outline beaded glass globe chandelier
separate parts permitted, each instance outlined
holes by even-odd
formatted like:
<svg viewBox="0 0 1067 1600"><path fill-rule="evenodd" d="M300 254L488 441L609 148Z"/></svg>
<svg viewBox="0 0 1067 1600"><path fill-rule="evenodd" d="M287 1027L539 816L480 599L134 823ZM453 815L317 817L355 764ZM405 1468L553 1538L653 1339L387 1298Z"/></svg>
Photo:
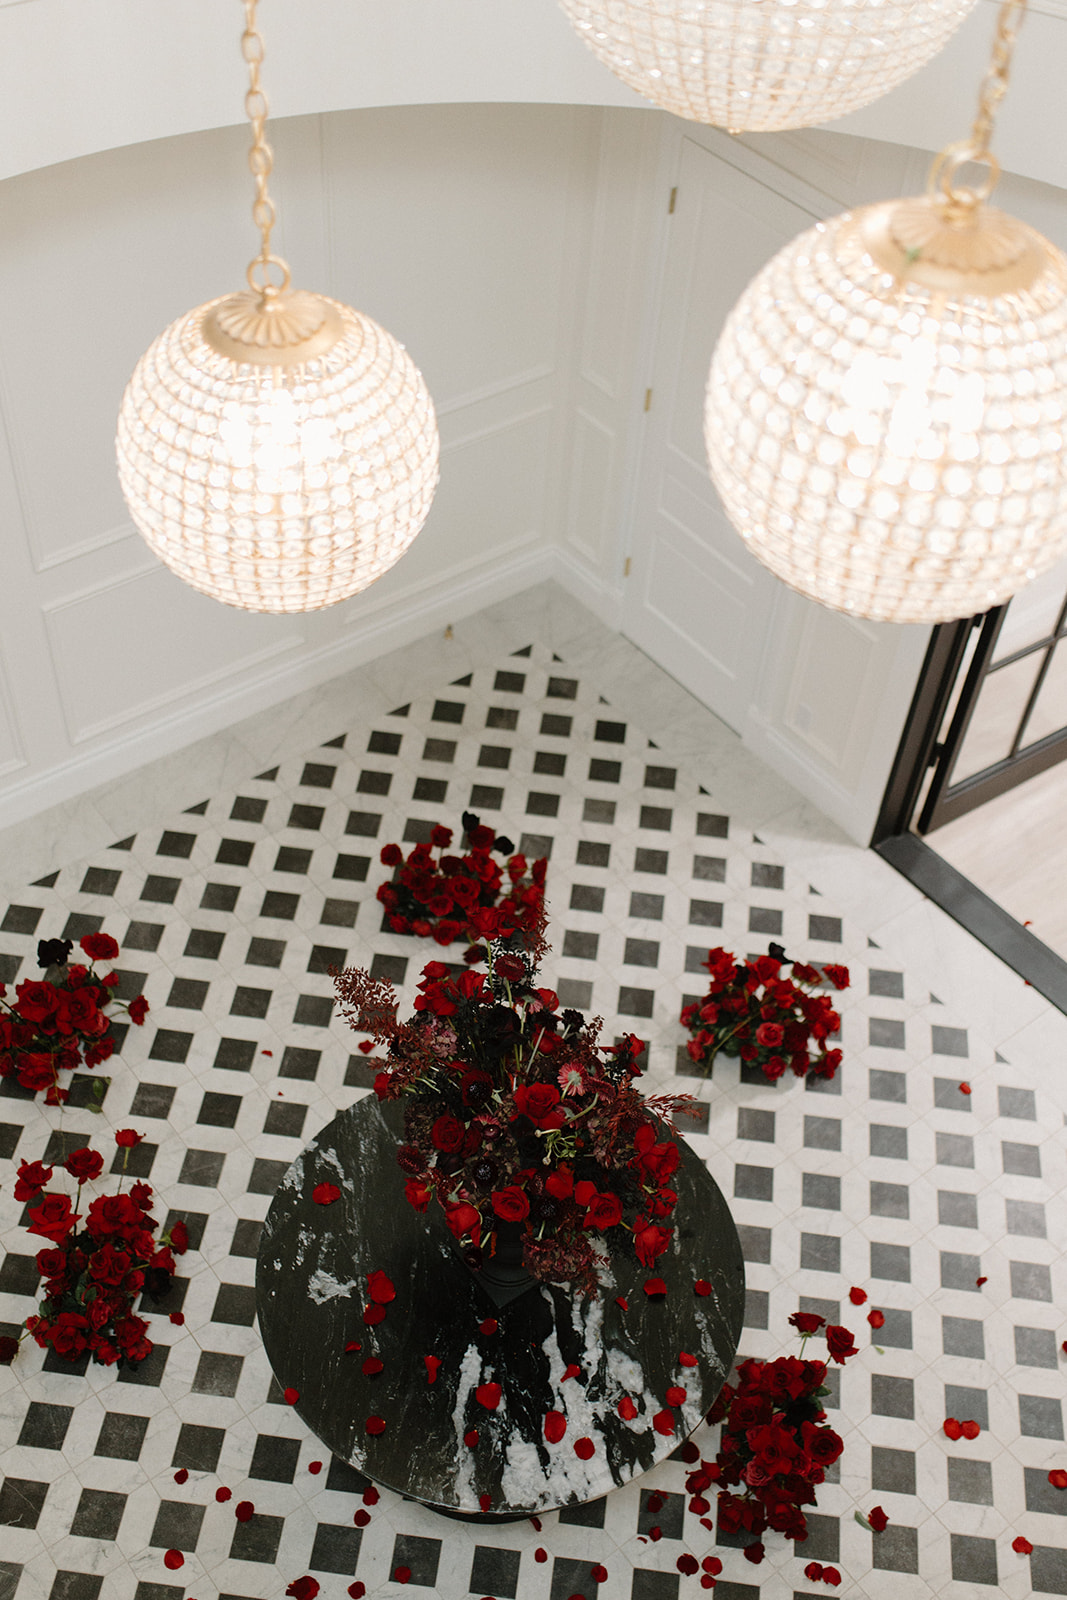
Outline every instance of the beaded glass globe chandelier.
<svg viewBox="0 0 1067 1600"><path fill-rule="evenodd" d="M198 307L167 327L139 361L122 399L117 430L118 477L133 520L159 559L191 586L229 605L258 612L302 612L332 605L366 588L396 563L417 535L429 512L438 477L439 443L434 410L423 379L401 345L373 320L325 296L291 289L289 267L269 249L276 213L266 188L273 157L264 135L268 106L258 78L264 47L255 26L257 0L242 0L246 18L241 48L251 76L245 106L254 131L249 161L257 190L252 214L261 234L261 250L247 270L248 289Z"/></svg>
<svg viewBox="0 0 1067 1600"><path fill-rule="evenodd" d="M999 169L988 147L995 107L1003 94L1023 0L1007 0L1001 10L995 50L970 140L936 158L927 195L874 205L819 225L791 242L750 284L728 318L710 366L704 432L712 475L730 518L753 554L791 587L830 607L872 620L929 623L965 617L995 606L1055 563L1067 550L1067 258L1037 231L986 204ZM978 189L959 184L960 167L972 161L987 167L988 181Z"/></svg>
<svg viewBox="0 0 1067 1600"><path fill-rule="evenodd" d="M736 133L814 126L866 106L912 75L941 49L976 0L560 0L565 12L590 49L624 82L658 106L686 119L722 126Z"/></svg>

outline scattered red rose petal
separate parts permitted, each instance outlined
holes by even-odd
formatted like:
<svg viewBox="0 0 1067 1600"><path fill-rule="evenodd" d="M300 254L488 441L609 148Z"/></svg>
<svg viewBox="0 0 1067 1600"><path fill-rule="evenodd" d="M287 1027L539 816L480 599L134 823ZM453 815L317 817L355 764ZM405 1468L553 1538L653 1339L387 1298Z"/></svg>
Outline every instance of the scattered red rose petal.
<svg viewBox="0 0 1067 1600"><path fill-rule="evenodd" d="M368 1274L368 1290L372 1301L383 1305L392 1301L395 1297L396 1291L392 1282L384 1271L378 1269Z"/></svg>
<svg viewBox="0 0 1067 1600"><path fill-rule="evenodd" d="M498 1321L492 1318L488 1318L479 1323L479 1330L484 1336L489 1336L495 1333L498 1328Z"/></svg>
<svg viewBox="0 0 1067 1600"><path fill-rule="evenodd" d="M574 1446L574 1452L580 1459L585 1460L591 1459L595 1452L595 1447L594 1442L589 1438L584 1436L575 1441Z"/></svg>
<svg viewBox="0 0 1067 1600"><path fill-rule="evenodd" d="M240 1501L235 1508L235 1514L236 1520L243 1523L249 1521L255 1513L254 1504L250 1501Z"/></svg>
<svg viewBox="0 0 1067 1600"><path fill-rule="evenodd" d="M713 1589L716 1585L716 1579L708 1574L701 1574L700 1579L701 1587L707 1589Z"/></svg>
<svg viewBox="0 0 1067 1600"><path fill-rule="evenodd" d="M981 1431L980 1426L976 1421L972 1419L961 1421L960 1426L962 1436L969 1440L973 1440L978 1437Z"/></svg>
<svg viewBox="0 0 1067 1600"><path fill-rule="evenodd" d="M707 1297L711 1292L711 1286L709 1281L703 1278L695 1280L694 1287L694 1291L697 1296L702 1297Z"/></svg>
<svg viewBox="0 0 1067 1600"><path fill-rule="evenodd" d="M689 1503L689 1509L694 1515L703 1516L710 1510L710 1503L702 1496L694 1496Z"/></svg>
<svg viewBox="0 0 1067 1600"><path fill-rule="evenodd" d="M500 1385L494 1381L477 1386L475 1393L475 1397L479 1404L488 1410L495 1410L499 1405L502 1393Z"/></svg>
<svg viewBox="0 0 1067 1600"><path fill-rule="evenodd" d="M170 1570L176 1570L180 1568L184 1565L184 1556L181 1551L174 1549L168 1549L163 1557L164 1565Z"/></svg>
<svg viewBox="0 0 1067 1600"><path fill-rule="evenodd" d="M372 1506L378 1504L380 1500L380 1495L378 1490L372 1485L363 1491L362 1498L365 1505Z"/></svg>
<svg viewBox="0 0 1067 1600"><path fill-rule="evenodd" d="M960 1439L962 1432L961 1423L956 1419L948 1416L943 1423L943 1430L946 1436L950 1439L956 1441Z"/></svg>
<svg viewBox="0 0 1067 1600"><path fill-rule="evenodd" d="M722 1572L723 1568L723 1562L717 1557L709 1556L702 1559L701 1566L705 1572L716 1576Z"/></svg>
<svg viewBox="0 0 1067 1600"><path fill-rule="evenodd" d="M635 1403L630 1397L627 1396L618 1402L617 1411L620 1417L627 1421L632 1420L637 1416L637 1409Z"/></svg>
<svg viewBox="0 0 1067 1600"><path fill-rule="evenodd" d="M605 1582L608 1577L608 1571L603 1565L598 1563L591 1566L591 1576L595 1582L599 1584Z"/></svg>
<svg viewBox="0 0 1067 1600"><path fill-rule="evenodd" d="M976 1286L979 1287L983 1286L988 1280L987 1276L981 1276L976 1279Z"/></svg>
<svg viewBox="0 0 1067 1600"><path fill-rule="evenodd" d="M361 1053L368 1054L374 1049L374 1040L364 1040L359 1042L357 1047Z"/></svg>
<svg viewBox="0 0 1067 1600"><path fill-rule="evenodd" d="M690 1440L685 1442L680 1450L680 1454L681 1458L684 1462L691 1463L700 1459L699 1447Z"/></svg>
<svg viewBox="0 0 1067 1600"><path fill-rule="evenodd" d="M548 1562L548 1552L542 1547L537 1547L534 1552L534 1556L535 1562L542 1564Z"/></svg>
<svg viewBox="0 0 1067 1600"><path fill-rule="evenodd" d="M434 1356L427 1356L423 1358L427 1373L427 1382L431 1385L435 1382L441 1362L441 1359Z"/></svg>
<svg viewBox="0 0 1067 1600"><path fill-rule="evenodd" d="M666 1389L665 1398L669 1407L678 1407L682 1406L687 1398L687 1392L682 1386L672 1385Z"/></svg>
<svg viewBox="0 0 1067 1600"><path fill-rule="evenodd" d="M393 1575L394 1581L402 1584L406 1584L410 1581L411 1573L410 1568L404 1565L400 1565L394 1571Z"/></svg>
<svg viewBox="0 0 1067 1600"><path fill-rule="evenodd" d="M884 1326L885 1320L885 1315L880 1309L872 1309L868 1314L867 1320L872 1328L879 1329Z"/></svg>
<svg viewBox="0 0 1067 1600"><path fill-rule="evenodd" d="M872 1509L867 1518L868 1524L873 1531L877 1533L883 1532L890 1520L882 1507L877 1506Z"/></svg>
<svg viewBox="0 0 1067 1600"><path fill-rule="evenodd" d="M366 1419L365 1425L365 1429L368 1434L375 1436L382 1434L385 1430L386 1425L384 1419L376 1415L372 1415Z"/></svg>
<svg viewBox="0 0 1067 1600"><path fill-rule="evenodd" d="M183 1468L174 1473L174 1481L179 1484L183 1484L187 1481L189 1476L188 1469Z"/></svg>
<svg viewBox="0 0 1067 1600"><path fill-rule="evenodd" d="M478 1430L473 1428L466 1431L464 1435L464 1443L467 1447L472 1449L476 1447L479 1441L479 1435Z"/></svg>
<svg viewBox="0 0 1067 1600"><path fill-rule="evenodd" d="M308 1464L308 1471L313 1475L317 1475L322 1472L323 1464L322 1460L315 1460Z"/></svg>
<svg viewBox="0 0 1067 1600"><path fill-rule="evenodd" d="M661 1298L666 1296L667 1292L667 1287L665 1281L660 1277L652 1277L645 1281L644 1286L644 1291L647 1296L651 1298Z"/></svg>
<svg viewBox="0 0 1067 1600"><path fill-rule="evenodd" d="M624 1297L618 1295L615 1299L615 1304L620 1307L620 1309L624 1311L628 1310L628 1300Z"/></svg>
<svg viewBox="0 0 1067 1600"><path fill-rule="evenodd" d="M272 1057L273 1055L273 1051L268 1049L263 1049L260 1053L265 1056ZM279 1091L279 1097L283 1097L281 1091Z"/></svg>
<svg viewBox="0 0 1067 1600"><path fill-rule="evenodd" d="M492 1505L492 1497L487 1493L482 1493L479 1497L479 1502L480 1508L483 1513L488 1513Z"/></svg>
<svg viewBox="0 0 1067 1600"><path fill-rule="evenodd" d="M695 1557L688 1553L684 1553L677 1558L676 1565L679 1571L686 1575L691 1575L696 1573L699 1569L699 1564Z"/></svg>
<svg viewBox="0 0 1067 1600"><path fill-rule="evenodd" d="M685 1350L679 1352L678 1360L680 1365L684 1367L695 1368L698 1364L698 1358Z"/></svg>
<svg viewBox="0 0 1067 1600"><path fill-rule="evenodd" d="M804 1569L804 1575L808 1580L813 1582L821 1580L823 1575L823 1568L821 1564L813 1561L807 1564Z"/></svg>
<svg viewBox="0 0 1067 1600"><path fill-rule="evenodd" d="M566 1416L562 1413L551 1409L544 1417L544 1436L549 1443L558 1443L563 1437L566 1431L567 1425Z"/></svg>
<svg viewBox="0 0 1067 1600"><path fill-rule="evenodd" d="M675 1430L675 1420L669 1410L660 1410L652 1417L652 1423L654 1430L663 1435L672 1435Z"/></svg>
<svg viewBox="0 0 1067 1600"><path fill-rule="evenodd" d="M648 1531L648 1537L653 1542L659 1542L662 1538L662 1529L657 1525L653 1525Z"/></svg>
<svg viewBox="0 0 1067 1600"><path fill-rule="evenodd" d="M662 1509L664 1502L664 1496L656 1491L651 1491L648 1495L645 1509L652 1514L656 1514Z"/></svg>
<svg viewBox="0 0 1067 1600"><path fill-rule="evenodd" d="M312 1198L315 1203L321 1206L330 1205L340 1198L340 1188L334 1184L327 1182L322 1182L315 1186L312 1192Z"/></svg>
<svg viewBox="0 0 1067 1600"><path fill-rule="evenodd" d="M224 1486L219 1488L215 1492L215 1498L218 1503L224 1503L232 1498L232 1490Z"/></svg>
<svg viewBox="0 0 1067 1600"><path fill-rule="evenodd" d="M753 1564L760 1564L763 1560L766 1552L765 1547L762 1542L758 1541L744 1547L743 1554L746 1560ZM825 1580L825 1570L824 1572L824 1582Z"/></svg>
<svg viewBox="0 0 1067 1600"><path fill-rule="evenodd" d="M1023 1536L1019 1535L1012 1542L1012 1549L1017 1553L1023 1555L1030 1555L1033 1551L1033 1546L1031 1542Z"/></svg>
<svg viewBox="0 0 1067 1600"><path fill-rule="evenodd" d="M371 1520L370 1514L366 1509L360 1508L353 1515L353 1521L354 1525L361 1528L367 1526Z"/></svg>
<svg viewBox="0 0 1067 1600"><path fill-rule="evenodd" d="M1067 1472L1063 1469L1054 1469L1048 1473L1048 1480L1051 1485L1058 1489L1067 1489Z"/></svg>
<svg viewBox="0 0 1067 1600"><path fill-rule="evenodd" d="M365 1307L363 1315L363 1321L365 1325L372 1326L376 1325L383 1321L386 1313L384 1304L372 1303Z"/></svg>
<svg viewBox="0 0 1067 1600"><path fill-rule="evenodd" d="M831 1566L826 1566L823 1570L822 1578L824 1583L830 1584L837 1587L841 1582L841 1575L838 1569Z"/></svg>
<svg viewBox="0 0 1067 1600"><path fill-rule="evenodd" d="M579 1366L574 1364L569 1364L564 1372L561 1382L565 1382L571 1379L581 1376L581 1370Z"/></svg>
<svg viewBox="0 0 1067 1600"><path fill-rule="evenodd" d="M965 1081L961 1081L958 1086L960 1092L965 1095L969 1096L972 1092L971 1085Z"/></svg>
<svg viewBox="0 0 1067 1600"><path fill-rule="evenodd" d="M286 1404L291 1406L296 1404L300 1397L300 1393L295 1387L286 1387L284 1391L283 1396Z"/></svg>
<svg viewBox="0 0 1067 1600"><path fill-rule="evenodd" d="M540 1518L536 1516L530 1516L528 1519L532 1527L538 1532L542 1531L542 1522Z"/></svg>
<svg viewBox="0 0 1067 1600"><path fill-rule="evenodd" d="M859 1306L865 1303L868 1297L866 1291L855 1286L849 1289L849 1299L853 1305Z"/></svg>
<svg viewBox="0 0 1067 1600"><path fill-rule="evenodd" d="M360 1352L362 1348L361 1342L353 1340L347 1343L344 1348L344 1353Z"/></svg>
<svg viewBox="0 0 1067 1600"><path fill-rule="evenodd" d="M320 1591L320 1585L317 1580L307 1574L296 1580L286 1588L285 1594L295 1600L314 1600Z"/></svg>
<svg viewBox="0 0 1067 1600"><path fill-rule="evenodd" d="M362 1370L365 1376L375 1376L381 1373L384 1369L384 1364L377 1356L370 1356L365 1358L362 1364Z"/></svg>
<svg viewBox="0 0 1067 1600"><path fill-rule="evenodd" d="M366 1587L364 1582L357 1580L348 1586L347 1593L351 1598L351 1600L362 1600L366 1593Z"/></svg>
<svg viewBox="0 0 1067 1600"><path fill-rule="evenodd" d="M185 1316L183 1312L177 1311L169 1313L169 1319L171 1323L180 1326L184 1325L185 1321Z"/></svg>

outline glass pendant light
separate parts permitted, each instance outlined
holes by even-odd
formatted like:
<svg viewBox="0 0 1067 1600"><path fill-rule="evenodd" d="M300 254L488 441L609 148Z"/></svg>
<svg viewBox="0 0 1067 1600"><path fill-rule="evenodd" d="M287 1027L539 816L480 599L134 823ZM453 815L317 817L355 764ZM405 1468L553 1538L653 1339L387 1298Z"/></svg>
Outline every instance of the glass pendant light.
<svg viewBox="0 0 1067 1600"><path fill-rule="evenodd" d="M132 518L154 553L186 583L228 605L259 612L301 612L332 605L366 588L397 562L423 527L438 480L439 441L433 405L421 375L399 343L369 317L322 295L291 289L289 267L269 248L276 212L266 187L274 159L264 136L268 105L259 80L264 47L256 26L256 0L242 0L246 17L241 48L251 76L245 104L254 135L248 162L257 188L253 212L262 246L247 270L248 289L201 305L167 327L138 362L121 403L117 435L118 475Z"/></svg>

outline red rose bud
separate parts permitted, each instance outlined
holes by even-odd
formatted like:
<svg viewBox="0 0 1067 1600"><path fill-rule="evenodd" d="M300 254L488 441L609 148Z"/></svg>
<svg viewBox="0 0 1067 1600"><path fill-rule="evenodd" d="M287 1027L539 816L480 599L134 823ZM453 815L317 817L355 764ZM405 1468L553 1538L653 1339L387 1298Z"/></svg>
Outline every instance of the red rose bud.
<svg viewBox="0 0 1067 1600"><path fill-rule="evenodd" d="M617 1411L620 1417L628 1421L633 1420L637 1415L637 1408L634 1402L630 1397L626 1396L619 1401L617 1407Z"/></svg>
<svg viewBox="0 0 1067 1600"><path fill-rule="evenodd" d="M962 1431L960 1422L956 1418L948 1417L943 1424L943 1430L945 1434L950 1440L957 1441L960 1439Z"/></svg>
<svg viewBox="0 0 1067 1600"><path fill-rule="evenodd" d="M183 1468L174 1473L174 1481L179 1484L183 1484L187 1481L189 1476L188 1469Z"/></svg>
<svg viewBox="0 0 1067 1600"><path fill-rule="evenodd" d="M381 1373L384 1367L383 1363L378 1357L370 1356L363 1361L362 1368L364 1375L371 1377L376 1376Z"/></svg>
<svg viewBox="0 0 1067 1600"><path fill-rule="evenodd" d="M287 1387L284 1391L284 1399L286 1404L291 1406L296 1404L300 1397L299 1391L292 1387Z"/></svg>
<svg viewBox="0 0 1067 1600"><path fill-rule="evenodd" d="M385 1430L386 1425L384 1419L376 1415L372 1415L366 1419L365 1426L365 1430L369 1435L376 1436L382 1434Z"/></svg>
<svg viewBox="0 0 1067 1600"><path fill-rule="evenodd" d="M676 1563L677 1568L683 1575L694 1575L699 1569L699 1565L695 1557L688 1553L684 1553L677 1558Z"/></svg>
<svg viewBox="0 0 1067 1600"><path fill-rule="evenodd" d="M1017 1553L1023 1555L1028 1555L1032 1554L1034 1548L1031 1542L1023 1536L1019 1535L1012 1542L1012 1549Z"/></svg>
<svg viewBox="0 0 1067 1600"><path fill-rule="evenodd" d="M687 1397L687 1391L683 1388L676 1385L672 1385L666 1389L665 1399L669 1407L679 1407L683 1405Z"/></svg>
<svg viewBox="0 0 1067 1600"><path fill-rule="evenodd" d="M849 1299L853 1305L859 1306L866 1302L868 1297L866 1292L862 1289L857 1287L852 1287L849 1291Z"/></svg>
<svg viewBox="0 0 1067 1600"><path fill-rule="evenodd" d="M549 1443L558 1443L564 1436L567 1426L566 1418L563 1413L551 1409L544 1417L544 1436Z"/></svg>
<svg viewBox="0 0 1067 1600"><path fill-rule="evenodd" d="M312 1192L312 1198L315 1203L321 1206L326 1206L335 1202L340 1196L340 1190L335 1184L328 1182L322 1182L315 1186Z"/></svg>
<svg viewBox="0 0 1067 1600"><path fill-rule="evenodd" d="M392 1301L395 1297L396 1292L393 1284L384 1271L379 1269L368 1274L368 1290L371 1300L376 1303L384 1305Z"/></svg>
<svg viewBox="0 0 1067 1600"><path fill-rule="evenodd" d="M667 1293L667 1285L661 1277L653 1277L646 1280L644 1284L644 1291L649 1298L664 1298Z"/></svg>
<svg viewBox="0 0 1067 1600"><path fill-rule="evenodd" d="M590 1460L595 1453L595 1447L594 1442L589 1438L584 1436L575 1441L574 1446L574 1452L581 1460Z"/></svg>
<svg viewBox="0 0 1067 1600"><path fill-rule="evenodd" d="M430 1386L435 1382L441 1362L441 1359L434 1356L428 1356L423 1358L427 1373L427 1382Z"/></svg>
<svg viewBox="0 0 1067 1600"><path fill-rule="evenodd" d="M580 1376L581 1370L578 1365L572 1364L565 1369L561 1382L565 1382L569 1380Z"/></svg>
<svg viewBox="0 0 1067 1600"><path fill-rule="evenodd" d="M500 1403L502 1391L500 1385L494 1381L478 1386L475 1391L475 1399L487 1410L496 1410Z"/></svg>
<svg viewBox="0 0 1067 1600"><path fill-rule="evenodd" d="M678 1360L680 1365L684 1367L695 1368L698 1364L698 1358L690 1353L683 1350L679 1352Z"/></svg>
<svg viewBox="0 0 1067 1600"><path fill-rule="evenodd" d="M877 1533L883 1532L890 1520L882 1507L876 1506L869 1514L867 1520L868 1524L872 1530Z"/></svg>
<svg viewBox="0 0 1067 1600"><path fill-rule="evenodd" d="M711 1285L709 1281L703 1278L698 1278L694 1284L694 1292L699 1297L706 1297L710 1295L711 1291Z"/></svg>
<svg viewBox="0 0 1067 1600"><path fill-rule="evenodd" d="M235 1508L235 1516L236 1520L242 1523L246 1523L252 1518L255 1513L254 1504L250 1501L240 1501Z"/></svg>
<svg viewBox="0 0 1067 1600"><path fill-rule="evenodd" d="M489 1336L495 1333L498 1327L497 1319L487 1318L479 1324L479 1330L484 1336Z"/></svg>
<svg viewBox="0 0 1067 1600"><path fill-rule="evenodd" d="M968 1440L974 1440L979 1436L981 1429L977 1421L971 1419L960 1422L961 1435Z"/></svg>
<svg viewBox="0 0 1067 1600"><path fill-rule="evenodd" d="M130 1148L135 1146L143 1140L144 1135L130 1129L116 1131L115 1138L116 1145L121 1148Z"/></svg>
<svg viewBox="0 0 1067 1600"><path fill-rule="evenodd" d="M883 1327L886 1319L884 1313L878 1309L872 1309L868 1314L867 1320L872 1328L877 1329Z"/></svg>
<svg viewBox="0 0 1067 1600"><path fill-rule="evenodd" d="M660 1410L653 1416L652 1423L654 1430L665 1436L673 1434L675 1430L675 1420L669 1410Z"/></svg>
<svg viewBox="0 0 1067 1600"><path fill-rule="evenodd" d="M469 1449L473 1449L477 1447L479 1440L479 1431L473 1428L466 1431L464 1435L464 1443Z"/></svg>
<svg viewBox="0 0 1067 1600"><path fill-rule="evenodd" d="M170 1570L179 1570L184 1564L184 1556L181 1551L172 1548L167 1550L163 1558L164 1565Z"/></svg>
<svg viewBox="0 0 1067 1600"><path fill-rule="evenodd" d="M232 1498L232 1490L224 1486L219 1488L215 1492L215 1498L218 1503L224 1503Z"/></svg>

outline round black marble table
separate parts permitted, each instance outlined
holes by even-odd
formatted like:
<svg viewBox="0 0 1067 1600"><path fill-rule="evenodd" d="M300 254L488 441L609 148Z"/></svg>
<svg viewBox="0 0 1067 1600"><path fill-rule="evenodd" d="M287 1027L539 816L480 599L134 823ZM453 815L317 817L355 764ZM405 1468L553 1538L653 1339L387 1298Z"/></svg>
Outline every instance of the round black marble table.
<svg viewBox="0 0 1067 1600"><path fill-rule="evenodd" d="M698 1425L728 1375L741 1331L745 1274L736 1228L718 1186L686 1143L674 1181L679 1197L673 1243L650 1270L640 1266L625 1233L603 1272L598 1298L576 1298L563 1286L538 1284L501 1307L494 1303L457 1254L439 1208L419 1214L406 1202L395 1156L401 1124L397 1106L380 1107L372 1095L340 1113L296 1158L276 1193L264 1228L257 1266L257 1304L263 1341L278 1382L297 1393L295 1410L331 1451L378 1483L443 1512L502 1520L589 1501L649 1470ZM381 1269L397 1290L382 1321L367 1325L368 1275ZM550 1410L566 1416L566 1432L556 1444L545 1441L544 1420ZM312 1199L317 1184L337 1185L341 1197L325 1207ZM476 1392L492 1383L501 1386L498 1406L488 1410ZM666 1297L650 1299L643 1286L653 1276L666 1282ZM657 1432L652 1417L670 1409L675 1431ZM672 1385L685 1390L685 1402L670 1408L665 1394ZM626 1421L616 1408L629 1395L638 1414ZM427 1355L440 1361L433 1383L428 1382ZM383 1363L378 1374L363 1372L367 1358ZM369 1418L384 1420L384 1432L367 1432ZM696 1365L681 1364L681 1352L696 1356ZM694 1292L702 1278L711 1293Z"/></svg>

